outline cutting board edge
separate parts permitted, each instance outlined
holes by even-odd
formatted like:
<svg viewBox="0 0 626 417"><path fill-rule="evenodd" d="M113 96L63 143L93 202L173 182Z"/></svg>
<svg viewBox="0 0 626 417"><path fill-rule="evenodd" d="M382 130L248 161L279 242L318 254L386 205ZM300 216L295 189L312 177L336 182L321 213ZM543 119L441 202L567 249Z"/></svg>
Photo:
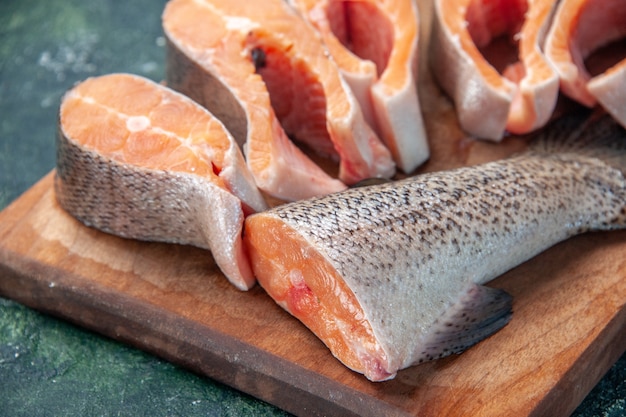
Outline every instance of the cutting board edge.
<svg viewBox="0 0 626 417"><path fill-rule="evenodd" d="M90 295L82 294L81 278L56 269L43 271L44 266L33 260L24 260L3 246L0 240L0 296L11 299L37 311L56 317L119 342L129 345L156 356L199 375L208 377L296 415L343 416L376 416L383 415L403 417L412 415L376 397L365 396L353 389L230 336L198 324L189 323L175 313L162 311L147 302L134 299L133 304L141 306L130 316L120 309L126 296L105 289L93 284L89 285ZM155 329L142 325L148 315L152 315L151 322L164 323L179 321L175 327L180 330L176 336L163 331L168 326L161 326ZM199 340L190 340L180 335L210 335L203 344L218 346L221 352L203 349ZM230 347L232 352L247 352L237 365L227 359L226 352ZM264 355L272 358L272 369L261 369L252 362L263 362ZM184 360L179 353L181 341L190 354L200 360ZM180 345L165 342L161 345L143 342L137 335L151 336L151 341L170 340ZM328 396L310 390L322 385L335 395ZM68 312L83 313L82 319ZM110 322L118 322L114 328L105 325ZM312 383L314 378L322 378L322 382ZM84 316L85 312L91 313L89 319ZM45 276L49 279L32 278ZM109 319L104 320L102 315L107 315ZM186 326L188 330L183 331L181 326ZM250 348L254 348L256 352L250 352Z"/></svg>
<svg viewBox="0 0 626 417"><path fill-rule="evenodd" d="M541 416L570 416L611 368L626 351L626 338L622 337L626 325L626 303L624 303L603 329L601 333L612 333L610 337L602 337L598 336L578 358L567 371L565 375L546 394L536 405L528 417ZM581 372L580 367L583 367L585 371L589 371L590 367L584 365L593 361L596 366L590 368L596 371L587 378L581 380L579 376ZM602 350L605 354L597 354L597 350ZM599 340L605 341L599 346ZM599 357L601 361L597 362Z"/></svg>

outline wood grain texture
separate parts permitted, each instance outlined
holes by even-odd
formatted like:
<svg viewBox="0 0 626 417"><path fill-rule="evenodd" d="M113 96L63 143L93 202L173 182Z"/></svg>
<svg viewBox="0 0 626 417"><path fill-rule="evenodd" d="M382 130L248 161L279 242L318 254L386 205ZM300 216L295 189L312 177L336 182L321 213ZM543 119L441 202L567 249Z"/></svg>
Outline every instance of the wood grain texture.
<svg viewBox="0 0 626 417"><path fill-rule="evenodd" d="M492 282L514 295L514 315L510 324L493 336L460 355L401 371L395 380L374 384L340 364L306 328L279 308L258 286L249 292L238 292L218 271L209 252L191 247L125 240L84 227L59 208L54 196L51 173L0 214L0 294L142 349L234 387L298 415L423 416L569 415L626 348L626 232L591 233L565 241Z"/></svg>

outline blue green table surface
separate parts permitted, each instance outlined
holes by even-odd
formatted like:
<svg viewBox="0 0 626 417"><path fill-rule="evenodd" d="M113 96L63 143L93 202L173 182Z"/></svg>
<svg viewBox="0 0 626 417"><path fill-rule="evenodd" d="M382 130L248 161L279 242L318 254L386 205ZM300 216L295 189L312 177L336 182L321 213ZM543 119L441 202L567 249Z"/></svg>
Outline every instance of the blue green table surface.
<svg viewBox="0 0 626 417"><path fill-rule="evenodd" d="M76 0L0 0L0 211L52 169L55 164L55 140L58 107L62 94L76 82L88 77L113 72L131 72L159 81L164 78L164 40L161 27L161 14L166 0L141 0L129 1L101 0L96 2ZM13 301L0 298L0 416L284 416L288 414L264 402L207 378L180 368L151 355L30 309ZM626 416L626 354L609 371L575 411L574 416Z"/></svg>

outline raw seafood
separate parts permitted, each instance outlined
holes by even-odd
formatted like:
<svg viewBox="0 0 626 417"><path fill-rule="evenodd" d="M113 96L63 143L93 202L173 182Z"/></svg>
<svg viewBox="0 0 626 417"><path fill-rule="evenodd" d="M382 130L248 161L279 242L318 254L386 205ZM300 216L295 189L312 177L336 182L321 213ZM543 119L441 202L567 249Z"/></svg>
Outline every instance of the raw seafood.
<svg viewBox="0 0 626 417"><path fill-rule="evenodd" d="M345 365L374 381L392 379L398 370L426 361L460 352L504 326L511 316L511 298L503 291L482 285L567 237L591 230L608 230L626 227L626 132L609 117L589 118L580 124L575 114L543 133L532 151L508 159L450 171L429 173L400 181L349 190L320 198L283 205L246 218L244 239L257 280L276 302L310 328Z"/></svg>
<svg viewBox="0 0 626 417"><path fill-rule="evenodd" d="M507 131L519 134L529 133L545 125L551 117L557 102L560 79L540 49L548 29L555 2L551 0L498 0L486 2L475 0L435 0L435 12L430 52L433 74L454 102L461 126L469 133L483 139L500 140ZM508 55L502 51L516 45L518 53L508 61L492 63L481 52L492 45L510 44L493 53L501 60Z"/></svg>
<svg viewBox="0 0 626 417"><path fill-rule="evenodd" d="M597 49L626 38L626 3L622 0L562 0L559 4L552 26L546 41L546 55L560 76L562 91L571 98L586 106L591 107L599 103L618 121L626 128L626 56L617 54L619 61L615 62L599 74L593 76L588 72L584 60Z"/></svg>
<svg viewBox="0 0 626 417"><path fill-rule="evenodd" d="M242 245L241 234L245 214L266 209L266 203L256 187L238 146L222 124L205 109L184 96L142 77L126 74L111 74L85 80L66 93L61 102L55 184L56 196L62 207L85 224L124 237L145 240L189 244L211 250L217 264L229 280L244 291L254 285L255 281Z"/></svg>
<svg viewBox="0 0 626 417"><path fill-rule="evenodd" d="M389 152L365 120L356 99L324 47L318 33L282 0L267 0L256 2L245 0L171 0L163 12L163 25L168 45L167 84L209 108L222 121L244 148L247 163L259 187L269 194L282 199L293 200L342 190L346 185L368 177L389 177L395 173L395 165ZM338 179L331 177L289 140L283 129L314 151L339 160Z"/></svg>
<svg viewBox="0 0 626 417"><path fill-rule="evenodd" d="M398 167L409 174L429 158L429 149L417 92L418 62L419 16L417 4L411 0L383 1L379 0L357 1L335 0L289 0L317 29L342 73L358 99L366 119L374 127L390 150Z"/></svg>

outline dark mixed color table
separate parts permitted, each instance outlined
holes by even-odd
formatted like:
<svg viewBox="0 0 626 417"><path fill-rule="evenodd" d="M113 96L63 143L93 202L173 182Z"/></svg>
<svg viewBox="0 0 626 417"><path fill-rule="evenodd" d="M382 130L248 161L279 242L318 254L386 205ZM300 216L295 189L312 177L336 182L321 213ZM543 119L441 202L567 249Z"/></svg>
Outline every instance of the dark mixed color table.
<svg viewBox="0 0 626 417"><path fill-rule="evenodd" d="M163 79L164 47L160 17L165 0L107 1L89 2L77 0L67 0L51 2L39 0L1 0L0 5L0 211L52 169L55 163L55 139L58 107L61 96L74 83L87 77L112 72L131 72L159 81ZM213 416L280 416L286 413L270 405L204 377L192 373L135 349L30 309L10 300L0 298L0 416L86 416L90 415ZM626 356L622 356L575 412L575 416L626 416Z"/></svg>

